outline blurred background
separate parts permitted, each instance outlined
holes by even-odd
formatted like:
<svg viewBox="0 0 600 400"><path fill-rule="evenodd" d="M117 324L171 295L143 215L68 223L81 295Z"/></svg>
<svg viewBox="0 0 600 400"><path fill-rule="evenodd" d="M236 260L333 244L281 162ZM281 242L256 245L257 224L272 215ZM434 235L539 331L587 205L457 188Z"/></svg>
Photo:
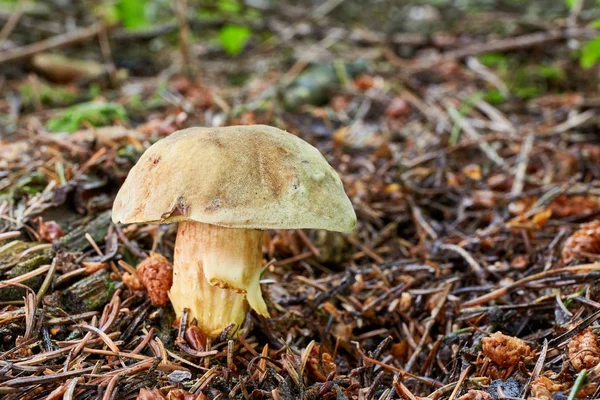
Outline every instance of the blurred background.
<svg viewBox="0 0 600 400"><path fill-rule="evenodd" d="M96 105L87 121L98 126L102 115L118 118L131 126L176 117L174 124L196 123L210 125L246 122L255 111L283 112L310 111L315 107L330 106L340 122L355 118L362 101L345 97L350 92L374 90L367 97L378 106L387 107L399 86L417 89L457 77L456 63L465 63L481 82L457 89L479 95L492 104L529 100L553 92L594 91L598 76L594 66L600 55L600 40L595 30L600 20L600 7L596 0L427 0L417 1L383 0L272 1L266 0L177 0L53 1L1 0L0 5L0 61L2 100L0 104L2 134L15 132L18 120L32 112L41 112L39 122L49 131L72 131L82 124L65 126L58 122L56 109L93 101L106 103L102 108ZM184 114L174 114L174 106ZM369 78L355 80L365 73Z"/></svg>

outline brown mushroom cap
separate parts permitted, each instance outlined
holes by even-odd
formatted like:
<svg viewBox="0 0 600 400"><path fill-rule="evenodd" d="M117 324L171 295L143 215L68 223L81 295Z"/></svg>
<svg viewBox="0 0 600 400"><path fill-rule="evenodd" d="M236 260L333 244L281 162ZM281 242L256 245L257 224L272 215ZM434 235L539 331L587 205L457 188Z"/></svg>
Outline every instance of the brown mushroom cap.
<svg viewBox="0 0 600 400"><path fill-rule="evenodd" d="M294 135L273 127L256 125L218 128L191 128L175 132L148 148L130 172L114 202L112 218L115 223L168 223L182 221L194 221L234 228L259 229L321 229L344 232L352 231L356 223L356 216L338 175L317 149Z"/></svg>

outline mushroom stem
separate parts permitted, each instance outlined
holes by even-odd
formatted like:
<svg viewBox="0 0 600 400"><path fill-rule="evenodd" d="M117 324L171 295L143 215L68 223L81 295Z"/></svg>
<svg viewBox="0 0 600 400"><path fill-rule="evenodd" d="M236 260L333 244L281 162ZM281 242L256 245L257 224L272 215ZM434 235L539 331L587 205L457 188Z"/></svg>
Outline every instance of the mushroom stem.
<svg viewBox="0 0 600 400"><path fill-rule="evenodd" d="M188 308L192 317L197 319L199 327L208 335L216 336L229 324L234 323L239 327L244 319L248 304L261 315L268 316L267 308L263 299L259 283L261 269L263 233L261 230L228 228L197 222L188 221L179 223L174 255L174 270L173 283L169 295L177 315L181 315L184 308Z"/></svg>

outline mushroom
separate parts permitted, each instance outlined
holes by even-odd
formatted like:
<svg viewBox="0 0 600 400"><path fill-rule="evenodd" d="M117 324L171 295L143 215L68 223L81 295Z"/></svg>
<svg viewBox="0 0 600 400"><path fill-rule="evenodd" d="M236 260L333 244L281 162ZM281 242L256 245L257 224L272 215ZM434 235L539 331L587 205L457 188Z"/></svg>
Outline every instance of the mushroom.
<svg viewBox="0 0 600 400"><path fill-rule="evenodd" d="M294 135L273 127L255 125L218 128L191 128L175 132L150 146L131 170L114 201L112 218L114 223L179 223L174 251L173 282L169 296L178 317L186 307L205 333L214 337L233 322L238 328L244 320L248 305L260 315L269 316L259 283L262 267L262 248L265 229L318 229L342 232L350 232L356 224L356 216L338 175L316 148Z"/></svg>

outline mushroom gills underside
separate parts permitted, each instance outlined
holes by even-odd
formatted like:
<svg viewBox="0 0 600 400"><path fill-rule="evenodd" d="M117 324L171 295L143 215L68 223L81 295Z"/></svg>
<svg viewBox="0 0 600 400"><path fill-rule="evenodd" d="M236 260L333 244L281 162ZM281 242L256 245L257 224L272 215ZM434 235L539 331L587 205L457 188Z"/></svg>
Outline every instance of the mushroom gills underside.
<svg viewBox="0 0 600 400"><path fill-rule="evenodd" d="M216 335L229 324L234 323L238 326L243 322L248 303L256 312L264 316L269 316L259 284L262 260L263 230L229 228L192 221L179 223L174 256L174 271L173 284L170 291L170 297L177 314L181 315L184 308L189 308L192 317L197 319L199 327L212 336Z"/></svg>

